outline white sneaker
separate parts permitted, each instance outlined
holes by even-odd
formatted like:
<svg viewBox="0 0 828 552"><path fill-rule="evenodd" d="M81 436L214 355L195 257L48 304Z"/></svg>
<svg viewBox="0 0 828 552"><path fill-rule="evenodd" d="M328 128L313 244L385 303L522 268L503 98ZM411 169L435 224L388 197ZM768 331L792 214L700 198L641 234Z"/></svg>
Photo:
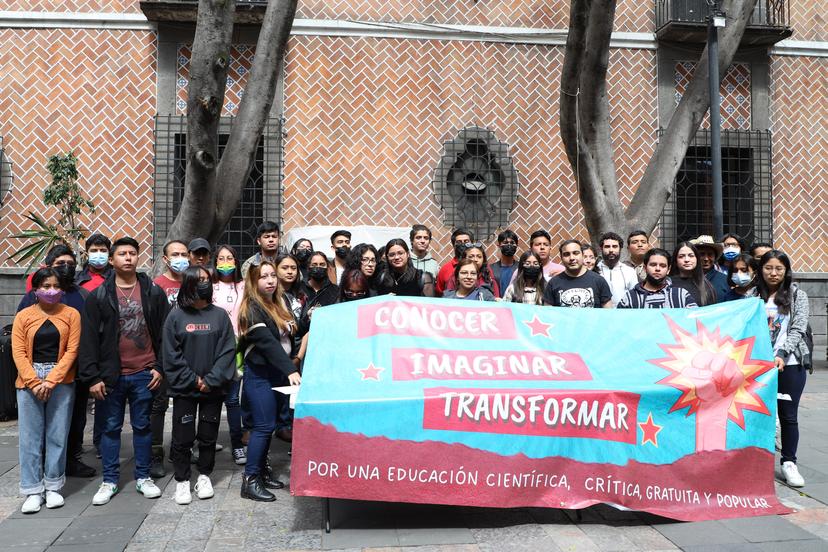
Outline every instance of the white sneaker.
<svg viewBox="0 0 828 552"><path fill-rule="evenodd" d="M148 478L138 479L136 482L136 490L140 493L146 498L157 498L161 496L161 491L156 485L152 479Z"/></svg>
<svg viewBox="0 0 828 552"><path fill-rule="evenodd" d="M111 483L103 482L94 496L93 495L92 504L97 506L107 504L118 491L117 485Z"/></svg>
<svg viewBox="0 0 828 552"><path fill-rule="evenodd" d="M775 447L777 451L781 451L781 425L777 416L775 427Z"/></svg>
<svg viewBox="0 0 828 552"><path fill-rule="evenodd" d="M35 494L31 495L28 495L21 508L21 512L24 514L31 514L39 512L43 503L43 496L40 494Z"/></svg>
<svg viewBox="0 0 828 552"><path fill-rule="evenodd" d="M50 509L59 508L64 505L64 499L60 493L53 491L47 490L45 494L46 507Z"/></svg>
<svg viewBox="0 0 828 552"><path fill-rule="evenodd" d="M214 492L211 481L209 477L205 475L199 475L199 476L195 485L195 490L197 495L199 499L208 499L214 497Z"/></svg>
<svg viewBox="0 0 828 552"><path fill-rule="evenodd" d="M184 481L182 482L177 482L176 487L174 498L176 504L183 505L191 504L192 498L189 481Z"/></svg>
<svg viewBox="0 0 828 552"><path fill-rule="evenodd" d="M215 446L215 451L218 452L223 450L224 449L223 445L217 442Z"/></svg>
<svg viewBox="0 0 828 552"><path fill-rule="evenodd" d="M803 487L805 483L804 479L799 472L796 464L791 461L785 461L782 466L782 471L788 485L792 487Z"/></svg>

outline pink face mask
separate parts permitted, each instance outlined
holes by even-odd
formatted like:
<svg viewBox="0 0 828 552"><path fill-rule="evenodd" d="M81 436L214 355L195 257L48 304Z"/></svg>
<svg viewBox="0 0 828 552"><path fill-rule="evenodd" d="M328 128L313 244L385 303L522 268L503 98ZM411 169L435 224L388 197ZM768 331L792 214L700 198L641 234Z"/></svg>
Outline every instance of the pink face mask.
<svg viewBox="0 0 828 552"><path fill-rule="evenodd" d="M64 294L63 290L51 288L53 289L37 289L35 293L39 301L45 303L50 304L54 304L60 301Z"/></svg>

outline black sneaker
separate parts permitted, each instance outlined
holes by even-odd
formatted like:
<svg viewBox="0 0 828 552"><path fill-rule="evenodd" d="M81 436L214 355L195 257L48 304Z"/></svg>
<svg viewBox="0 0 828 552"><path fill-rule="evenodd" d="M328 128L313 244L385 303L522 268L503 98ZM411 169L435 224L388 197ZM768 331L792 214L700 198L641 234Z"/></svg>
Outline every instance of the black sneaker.
<svg viewBox="0 0 828 552"><path fill-rule="evenodd" d="M166 470L163 464L163 457L159 456L154 456L151 463L150 470L150 474L151 478L156 479L162 478L166 476Z"/></svg>
<svg viewBox="0 0 828 552"><path fill-rule="evenodd" d="M67 459L66 468L66 476L85 478L94 477L97 472L94 468L84 463L80 460L75 458Z"/></svg>

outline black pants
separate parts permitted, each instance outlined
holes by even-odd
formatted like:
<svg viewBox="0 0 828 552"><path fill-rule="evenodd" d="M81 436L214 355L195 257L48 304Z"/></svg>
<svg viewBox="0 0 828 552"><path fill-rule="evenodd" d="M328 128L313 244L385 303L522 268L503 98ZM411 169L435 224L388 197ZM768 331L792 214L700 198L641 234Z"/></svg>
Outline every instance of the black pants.
<svg viewBox="0 0 828 552"><path fill-rule="evenodd" d="M215 446L218 434L221 411L223 401L223 397L211 397L206 399L174 398L173 403L173 411L171 457L174 468L174 475L176 482L189 481L191 473L191 450L197 438L199 443L198 474L209 476L213 472L215 461Z"/></svg>
<svg viewBox="0 0 828 552"><path fill-rule="evenodd" d="M152 456L157 457L164 458L164 449L163 445L165 418L166 411L168 410L169 402L168 390L166 378L163 378L159 386L154 392L154 398L151 413L150 420L152 436Z"/></svg>
<svg viewBox="0 0 828 552"><path fill-rule="evenodd" d="M82 448L87 416L87 406L89 395L89 387L76 380L75 389L75 396L67 443L67 459L70 460L79 458L82 452Z"/></svg>
<svg viewBox="0 0 828 552"><path fill-rule="evenodd" d="M790 400L778 400L778 414L781 431L781 462L790 461L796 463L796 454L799 440L798 419L798 407L805 386L807 373L802 365L786 365L784 369L778 376L778 394L790 395Z"/></svg>

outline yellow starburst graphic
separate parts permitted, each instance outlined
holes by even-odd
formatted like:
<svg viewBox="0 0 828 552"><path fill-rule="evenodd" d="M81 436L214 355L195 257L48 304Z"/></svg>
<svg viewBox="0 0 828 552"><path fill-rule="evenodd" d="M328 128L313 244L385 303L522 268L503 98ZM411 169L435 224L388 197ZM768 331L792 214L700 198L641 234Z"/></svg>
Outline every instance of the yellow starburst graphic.
<svg viewBox="0 0 828 552"><path fill-rule="evenodd" d="M695 334L686 330L665 315L676 344L658 344L668 356L664 358L648 361L670 372L668 376L658 382L679 389L683 393L671 408L670 412L688 408L687 416L694 414L708 402L728 400L727 417L744 430L744 409L770 415L768 408L756 391L765 385L755 380L774 366L772 362L751 358L755 336L736 341L731 336L722 336L718 326L712 333L698 320Z"/></svg>

